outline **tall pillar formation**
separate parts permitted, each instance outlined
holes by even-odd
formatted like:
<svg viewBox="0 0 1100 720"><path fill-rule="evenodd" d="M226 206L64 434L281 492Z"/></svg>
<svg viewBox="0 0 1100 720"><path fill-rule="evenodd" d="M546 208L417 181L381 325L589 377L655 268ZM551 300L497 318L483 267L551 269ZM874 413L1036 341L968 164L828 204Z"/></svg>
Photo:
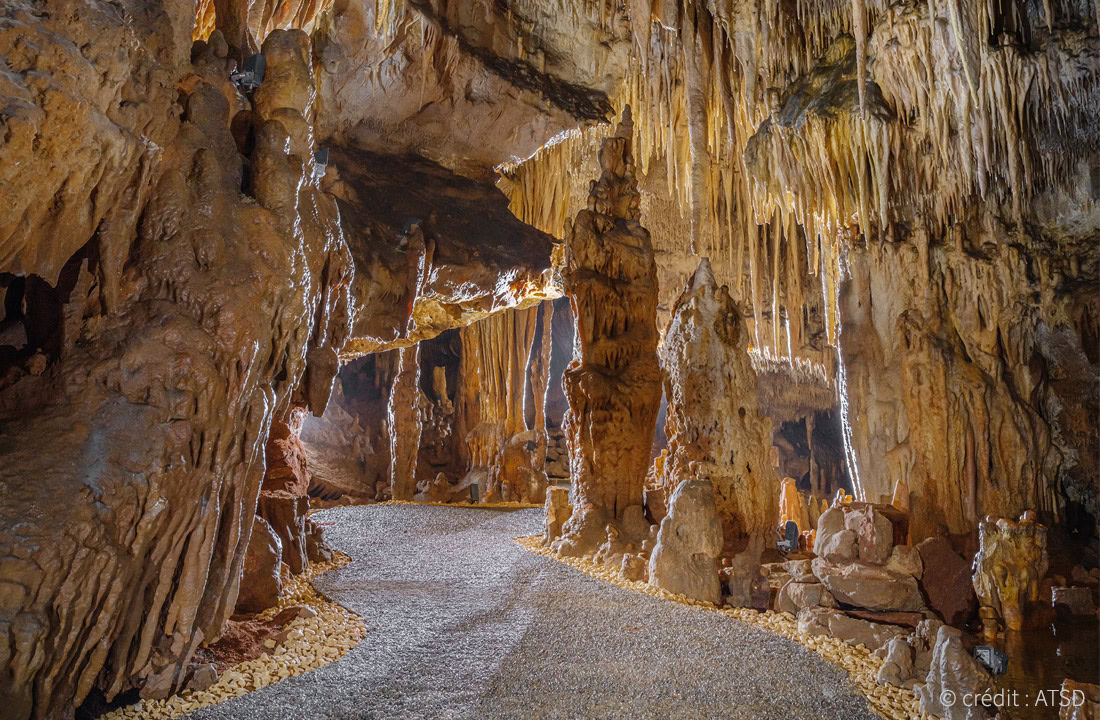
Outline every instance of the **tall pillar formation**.
<svg viewBox="0 0 1100 720"><path fill-rule="evenodd" d="M756 386L756 376L748 353L750 340L738 310L725 287L718 287L708 259L703 258L675 305L662 350L668 412L665 430L668 437L668 454L661 481L669 498L682 481L697 472L713 480L716 502L726 538L767 534L773 531L778 521L779 480L768 457L772 441L772 420L760 412Z"/></svg>
<svg viewBox="0 0 1100 720"><path fill-rule="evenodd" d="M603 141L598 158L603 173L590 189L588 207L577 214L566 243L563 281L576 323L573 360L564 372L563 385L569 406L565 423L570 458L574 511L554 549L565 555L591 554L607 537L607 526L613 523L629 535L649 531L642 512L642 491L661 394L661 373L657 355L656 311L658 299L654 252L648 231L640 225L640 203L632 147L633 125L628 106L614 135Z"/></svg>
<svg viewBox="0 0 1100 720"><path fill-rule="evenodd" d="M394 500L412 500L416 490L415 472L422 427L420 409L420 345L416 344L399 350L398 367L389 400L388 414L391 452L390 469L391 494Z"/></svg>

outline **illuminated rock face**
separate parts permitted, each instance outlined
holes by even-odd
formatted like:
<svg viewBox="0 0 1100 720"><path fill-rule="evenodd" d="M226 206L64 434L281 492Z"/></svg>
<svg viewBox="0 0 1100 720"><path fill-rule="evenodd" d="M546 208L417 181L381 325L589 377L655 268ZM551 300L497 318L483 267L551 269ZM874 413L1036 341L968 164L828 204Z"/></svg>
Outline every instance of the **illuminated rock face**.
<svg viewBox="0 0 1100 720"><path fill-rule="evenodd" d="M605 524L622 519L628 508L642 506L642 491L661 393L656 324L657 285L653 249L648 232L639 224L638 198L632 149L632 120L627 110L615 135L602 142L599 157L603 175L591 188L589 207L578 214L566 245L564 283L576 321L574 359L565 371L563 385L569 404L566 423L575 509L556 547L571 554L592 553L604 540Z"/></svg>
<svg viewBox="0 0 1100 720"><path fill-rule="evenodd" d="M62 716L95 686L109 696L136 686L147 696L165 696L179 685L195 648L218 637L235 604L264 470L264 450L271 425L291 408L328 395L335 353L350 331L350 259L333 199L320 192L311 176L312 151L308 122L312 95L309 39L301 32L278 32L267 39L272 84L243 119L251 125L249 146L238 145L229 127L240 102L227 80L226 48L216 36L187 62L191 18L177 8L150 26L126 25L116 8L80 10L75 26L64 26L69 12L57 6L50 13L57 38L101 35L114 44L98 66L82 62L83 92L133 79L134 85L115 101L66 104L77 113L103 108L135 133L97 117L102 136L147 132L145 150L127 157L126 142L109 150L134 173L101 172L98 196L108 206L109 221L86 213L85 200L41 185L27 217L37 217L44 202L66 229L55 237L49 225L0 239L2 270L52 274L48 253L66 252L54 238L88 247L58 265L66 290L59 296L61 343L43 356L41 374L6 373L0 397L0 433L5 439L0 466L0 573L7 591L0 595L0 668L5 718ZM68 152L43 165L79 180L107 146L72 142ZM152 73L169 85L168 94L138 82ZM13 168L7 144L0 146L0 166ZM134 42L121 52L117 33L129 34ZM27 252L36 244L51 248L46 256ZM144 7L128 10L130 17L149 18ZM239 151L251 162L246 174ZM54 66L59 83L66 70Z"/></svg>
<svg viewBox="0 0 1100 720"><path fill-rule="evenodd" d="M998 520L988 518L981 523L979 530L980 548L973 565L973 582L981 607L993 609L1009 630L1019 630L1024 626L1026 605L1038 599L1039 585L1046 574L1048 567L1046 527L1035 522L1033 513L1025 513L1018 522L1003 518Z"/></svg>
<svg viewBox="0 0 1100 720"><path fill-rule="evenodd" d="M714 485L700 473L699 468L694 468L696 477L687 478L678 485L669 502L669 512L662 521L649 562L649 583L674 594L682 594L692 599L719 604L721 600L721 585L718 571L717 558L723 547L722 529L714 499Z"/></svg>
<svg viewBox="0 0 1100 720"><path fill-rule="evenodd" d="M727 537L771 534L776 527L779 483L768 456L772 438L772 420L761 414L756 395L756 376L748 357L749 338L737 308L726 289L717 285L708 260L704 258L676 303L661 351L668 411L665 429L669 448L661 482L670 498L678 484L690 476L689 465L695 463L698 470L713 483L717 505Z"/></svg>

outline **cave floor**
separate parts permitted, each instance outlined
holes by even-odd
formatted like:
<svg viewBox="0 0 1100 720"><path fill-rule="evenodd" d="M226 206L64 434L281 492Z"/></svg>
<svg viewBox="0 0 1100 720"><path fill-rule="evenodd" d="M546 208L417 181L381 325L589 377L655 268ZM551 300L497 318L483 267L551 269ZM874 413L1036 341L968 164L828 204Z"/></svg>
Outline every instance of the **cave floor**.
<svg viewBox="0 0 1100 720"><path fill-rule="evenodd" d="M754 720L802 718L852 720L875 717L841 670L794 642L712 612L655 598L596 580L567 566L524 551L511 538L541 532L542 509L506 511L407 505L338 508L317 514L331 545L352 555L352 564L322 575L315 583L320 591L362 616L369 631L360 645L336 663L190 715L195 719L360 718L717 718Z"/></svg>

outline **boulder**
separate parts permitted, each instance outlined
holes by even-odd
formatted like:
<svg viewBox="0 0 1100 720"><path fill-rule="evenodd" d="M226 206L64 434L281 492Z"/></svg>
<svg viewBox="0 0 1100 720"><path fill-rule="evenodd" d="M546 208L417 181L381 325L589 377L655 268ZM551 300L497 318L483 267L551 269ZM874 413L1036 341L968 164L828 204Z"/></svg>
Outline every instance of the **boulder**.
<svg viewBox="0 0 1100 720"><path fill-rule="evenodd" d="M829 536L822 541L820 534L815 542L815 549L819 556L831 562L848 562L856 560L858 556L858 536L856 532L850 529L844 529Z"/></svg>
<svg viewBox="0 0 1100 720"><path fill-rule="evenodd" d="M977 609L977 599L971 579L971 568L969 562L953 550L946 538L929 538L915 546L920 556L923 570L920 584L928 600L928 604L948 625L962 626Z"/></svg>
<svg viewBox="0 0 1100 720"><path fill-rule="evenodd" d="M823 556L825 546L835 534L845 530L844 509L838 505L828 509L819 516L817 524L817 532L813 550L816 555Z"/></svg>
<svg viewBox="0 0 1100 720"><path fill-rule="evenodd" d="M236 608L239 613L257 613L276 605L282 592L282 578L280 572L280 567L282 560L282 544L280 539L268 523L260 517L255 517L245 557Z"/></svg>
<svg viewBox="0 0 1100 720"><path fill-rule="evenodd" d="M917 582L912 576L900 575L879 566L856 563L837 565L817 557L812 563L814 573L838 602L856 607L882 611L919 611L925 607Z"/></svg>
<svg viewBox="0 0 1100 720"><path fill-rule="evenodd" d="M898 574L911 576L919 580L923 573L923 565L919 551L912 546L896 545L893 549L886 564L887 570Z"/></svg>
<svg viewBox="0 0 1100 720"><path fill-rule="evenodd" d="M201 692L206 690L218 680L218 674L215 665L211 663L205 663L196 666L192 669L185 685L185 689L195 692Z"/></svg>
<svg viewBox="0 0 1100 720"><path fill-rule="evenodd" d="M306 555L310 563L321 562L330 562L333 558L333 552L326 542L324 536L324 528L319 524L307 518L306 523Z"/></svg>
<svg viewBox="0 0 1100 720"><path fill-rule="evenodd" d="M841 610L822 608L810 608L801 610L798 614L798 628L801 633L812 635L827 635L844 641L854 646L861 645L873 651L885 645L894 638L904 638L907 634L905 629L895 626L875 623L850 617Z"/></svg>
<svg viewBox="0 0 1100 720"><path fill-rule="evenodd" d="M569 502L569 491L568 487L551 486L546 489L545 498L545 517L544 544L548 545L561 536L563 525L572 511Z"/></svg>
<svg viewBox="0 0 1100 720"><path fill-rule="evenodd" d="M647 519L642 505L630 505L624 510L620 524L621 529L626 542L640 546L644 540L649 536L650 524Z"/></svg>
<svg viewBox="0 0 1100 720"><path fill-rule="evenodd" d="M1100 720L1100 685L1075 681L1071 679L1064 679L1059 697L1062 704L1059 711L1059 720Z"/></svg>
<svg viewBox="0 0 1100 720"><path fill-rule="evenodd" d="M643 494L644 504L648 518L654 523L660 523L667 513L667 499L666 490L663 486L658 488L646 489Z"/></svg>
<svg viewBox="0 0 1100 720"><path fill-rule="evenodd" d="M786 571L795 582L804 583L814 583L818 581L812 570L812 563L810 559L804 559L802 560L791 560L784 563Z"/></svg>
<svg viewBox="0 0 1100 720"><path fill-rule="evenodd" d="M834 535L844 529L844 507L837 506L824 511L817 519L817 542L822 542L830 535ZM813 549L816 554L821 555L821 552L817 550L816 544Z"/></svg>
<svg viewBox="0 0 1100 720"><path fill-rule="evenodd" d="M306 569L308 562L306 543L306 515L309 509L308 496L304 495L297 496L281 490L271 491L261 491L257 507L257 515L265 520L279 537L282 545L282 560L287 563L293 574L300 574Z"/></svg>
<svg viewBox="0 0 1100 720"><path fill-rule="evenodd" d="M1071 575L1071 581L1076 585L1097 586L1100 582L1100 575L1095 567L1092 571L1086 570L1082 565L1077 565L1072 568Z"/></svg>
<svg viewBox="0 0 1100 720"><path fill-rule="evenodd" d="M716 510L713 485L708 478L689 477L678 486L670 499L668 514L661 523L657 539L649 564L649 584L675 594L681 594L694 599L719 604L721 596L717 559L723 545L723 534Z"/></svg>
<svg viewBox="0 0 1100 720"><path fill-rule="evenodd" d="M861 562L880 565L887 563L894 545L894 523L874 505L867 505L861 508L849 511L845 516L845 527L855 532L858 537L858 557Z"/></svg>
<svg viewBox="0 0 1100 720"><path fill-rule="evenodd" d="M915 689L920 701L920 710L922 714L934 715L949 720L982 720L995 718L996 712L970 702L970 708L960 700L968 694L982 694L993 689L992 678L969 653L964 646L960 630L946 625L939 628L933 652L931 665L923 685L917 685Z"/></svg>
<svg viewBox="0 0 1100 720"><path fill-rule="evenodd" d="M902 686L914 676L913 649L905 638L894 638L885 645L885 656L884 661L878 672L876 681L882 685Z"/></svg>
<svg viewBox="0 0 1100 720"><path fill-rule="evenodd" d="M754 580L759 576L760 566L760 560L764 545L763 538L758 535L753 535L750 539L746 549L734 556L727 571L728 575L727 587L729 595L727 599L727 604L733 607L753 607L752 593Z"/></svg>
<svg viewBox="0 0 1100 720"><path fill-rule="evenodd" d="M792 580L783 586L777 597L775 610L779 612L789 612L796 615L803 609L817 607L836 607L836 602L821 583L813 582L805 583Z"/></svg>
<svg viewBox="0 0 1100 720"><path fill-rule="evenodd" d="M624 554L621 562L620 573L623 579L631 581L645 581L646 577L647 567L646 558L639 554L628 553Z"/></svg>

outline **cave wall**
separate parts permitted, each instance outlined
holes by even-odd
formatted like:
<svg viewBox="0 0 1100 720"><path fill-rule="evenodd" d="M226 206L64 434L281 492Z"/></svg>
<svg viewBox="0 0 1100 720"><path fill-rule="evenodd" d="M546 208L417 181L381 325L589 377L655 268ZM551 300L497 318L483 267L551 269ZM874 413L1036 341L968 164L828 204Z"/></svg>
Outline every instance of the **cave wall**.
<svg viewBox="0 0 1100 720"><path fill-rule="evenodd" d="M13 359L0 395L3 453L0 553L0 685L8 718L50 717L79 702L95 684L108 696L137 685L146 696L164 696L177 687L197 645L216 639L232 610L264 467L264 448L271 423L295 405L325 398L353 314L349 291L351 264L334 203L313 182L309 108L313 93L308 37L301 33L276 33L266 40L270 78L247 111L229 84L225 44L216 37L189 56L192 16L173 5L126 5L131 24L115 9L92 2L75 14L61 1L41 17L9 4L4 53L15 63L5 90L24 111L0 149L0 166L9 173L32 164L50 172L7 179L5 187L19 187L17 223L6 225L2 271L57 279L67 264L76 269L59 315L61 340L57 351ZM229 123L240 109L248 113L254 143L245 168ZM23 144L36 133L55 138L48 143ZM19 38L38 38L34 53Z"/></svg>
<svg viewBox="0 0 1100 720"><path fill-rule="evenodd" d="M911 531L914 541L935 534L969 532L986 514L1015 517L1026 509L1040 510L1049 520L1072 525L1092 535L1097 517L1098 440L1095 430L1098 411L1096 346L1098 266L1094 242L1052 249L995 243L982 231L967 237L961 227L950 245L918 237L905 244L864 247L850 257L852 277L842 290L844 325L841 346L851 402L852 438L860 481L872 501L890 497L898 480L909 486L912 515Z"/></svg>

